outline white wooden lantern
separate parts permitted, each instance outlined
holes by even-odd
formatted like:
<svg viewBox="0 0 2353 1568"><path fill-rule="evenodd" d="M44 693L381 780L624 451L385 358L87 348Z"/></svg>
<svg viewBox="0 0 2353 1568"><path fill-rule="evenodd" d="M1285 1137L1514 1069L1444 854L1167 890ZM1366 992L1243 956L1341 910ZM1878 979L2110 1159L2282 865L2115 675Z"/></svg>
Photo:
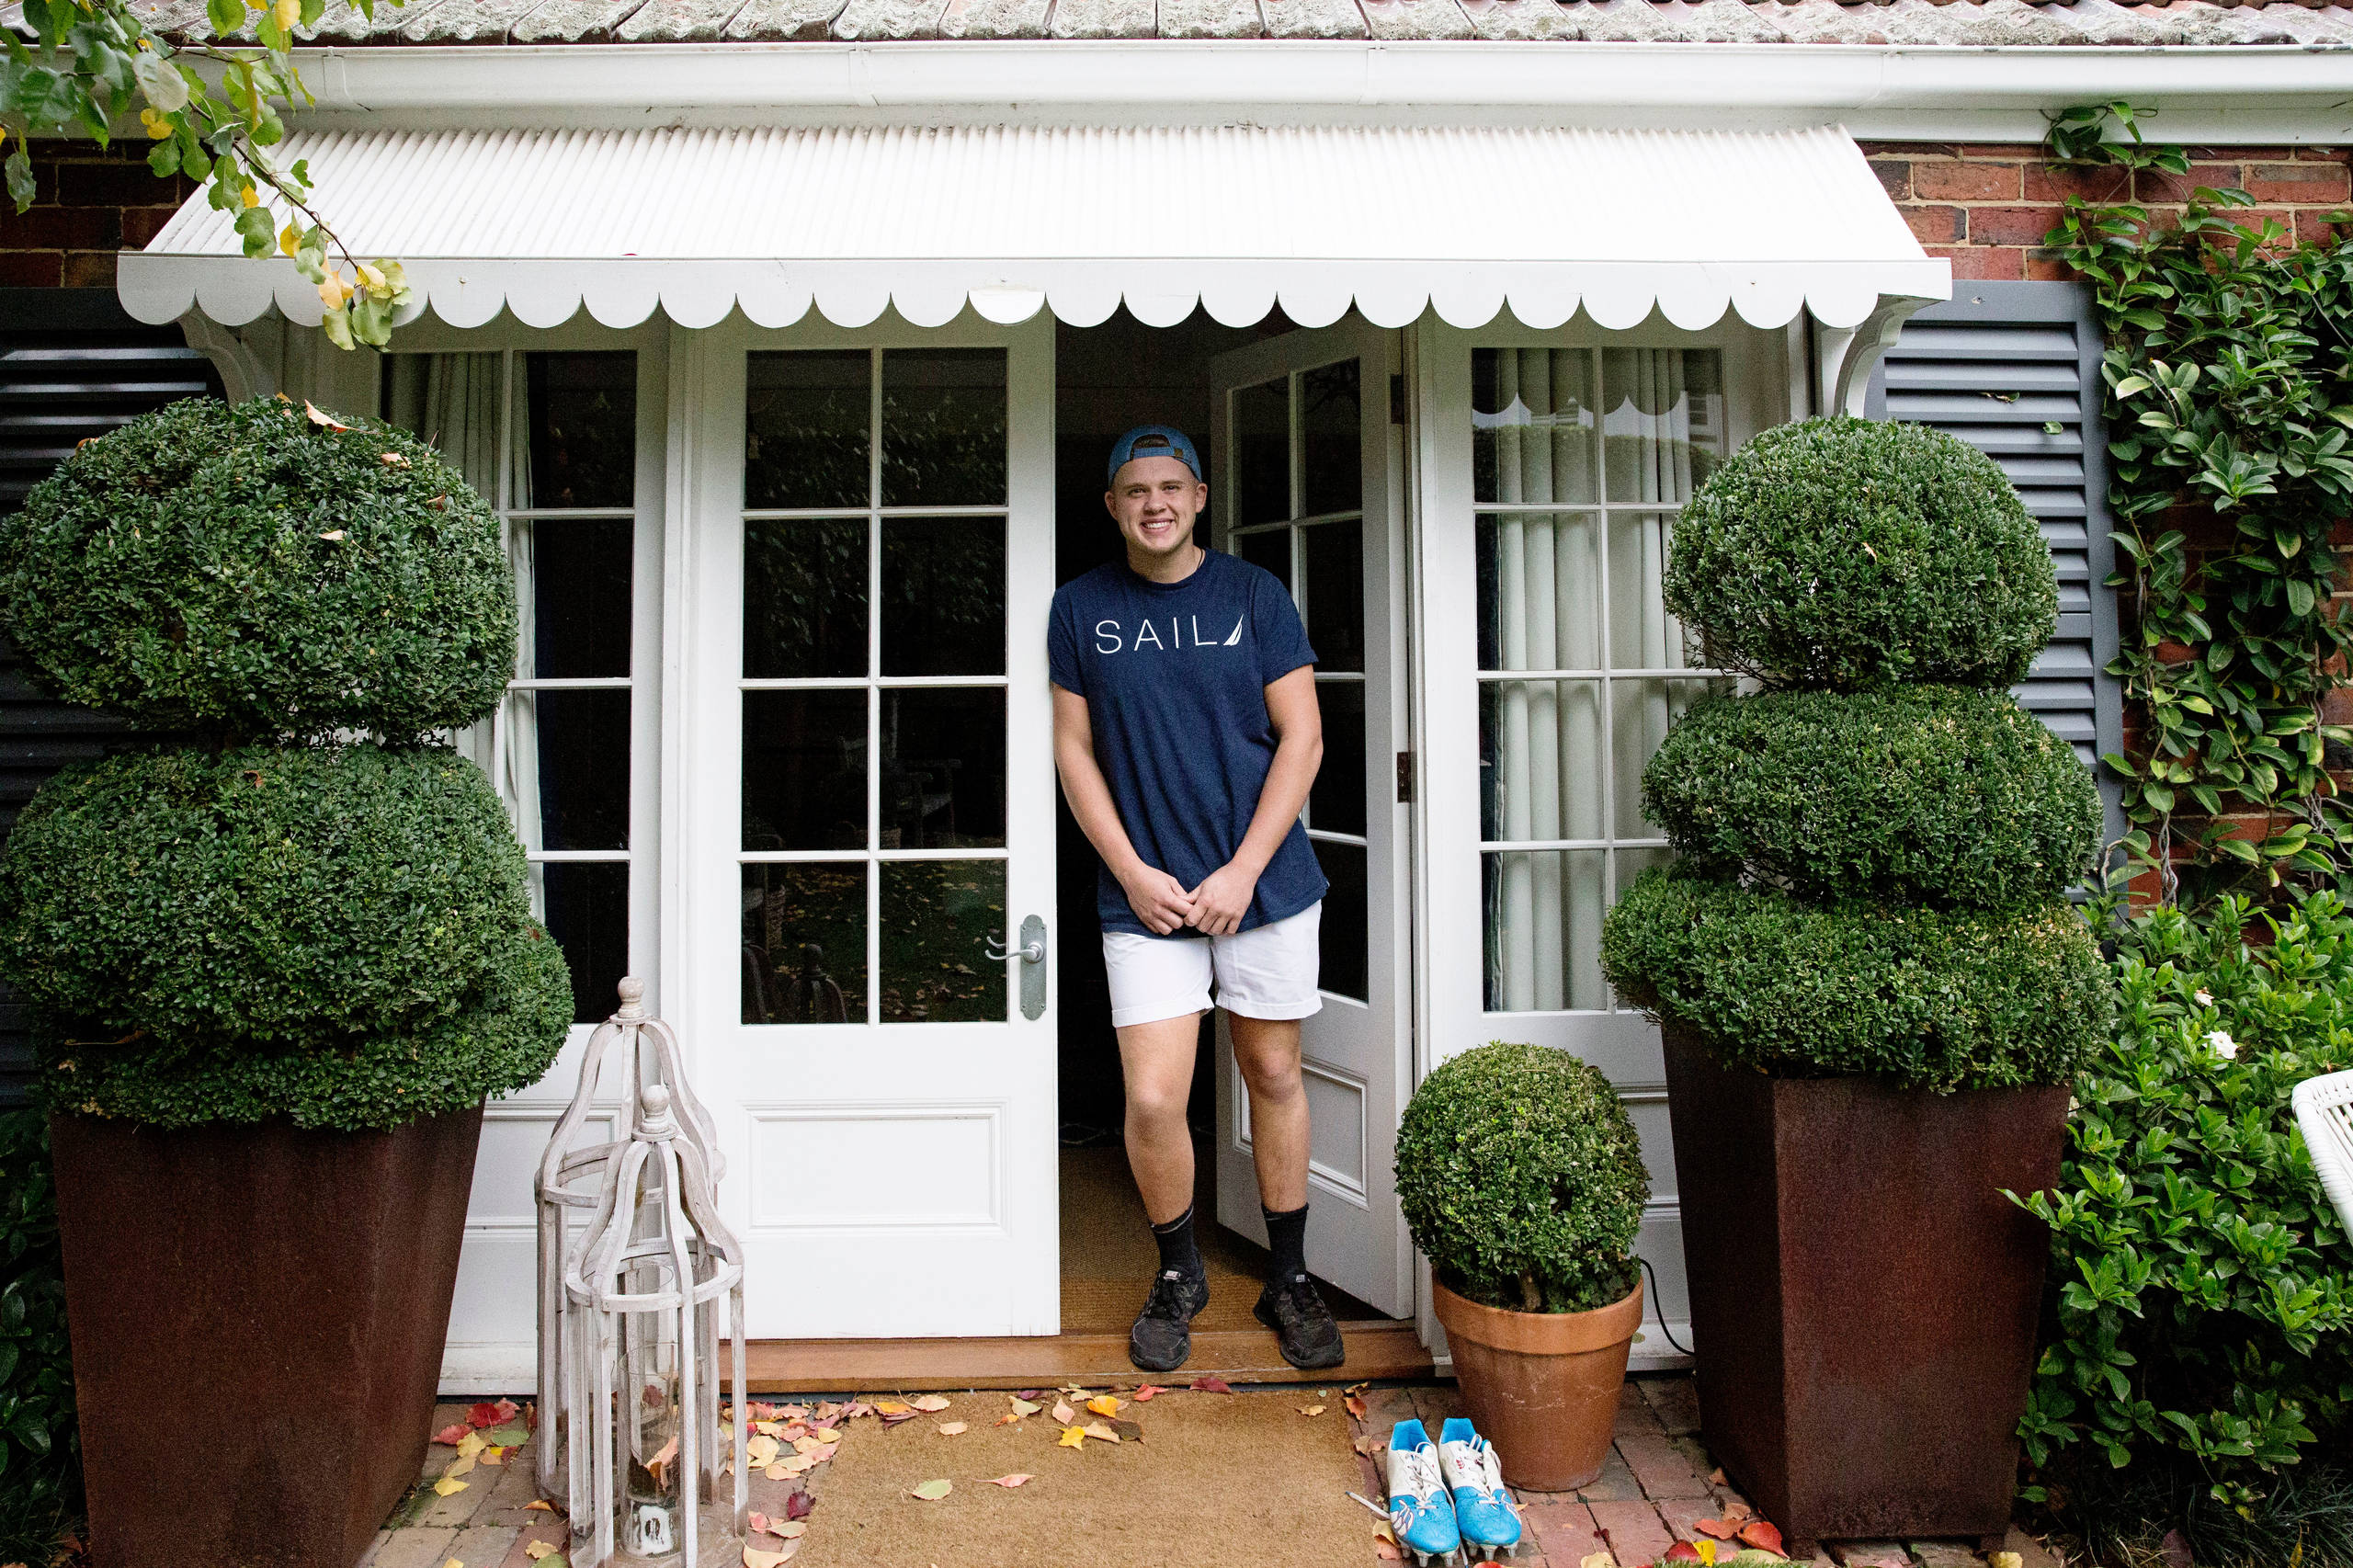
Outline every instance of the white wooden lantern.
<svg viewBox="0 0 2353 1568"><path fill-rule="evenodd" d="M724 1309L733 1390L741 1396L745 1376L742 1251L717 1216L714 1187L703 1153L684 1132L669 1085L656 1082L638 1089L630 1138L605 1165L597 1210L564 1281L571 1321L563 1370L575 1568L703 1568L737 1560L745 1538L749 1497L745 1421L720 1425L719 1339ZM721 1501L722 1481L732 1484L732 1504Z"/></svg>

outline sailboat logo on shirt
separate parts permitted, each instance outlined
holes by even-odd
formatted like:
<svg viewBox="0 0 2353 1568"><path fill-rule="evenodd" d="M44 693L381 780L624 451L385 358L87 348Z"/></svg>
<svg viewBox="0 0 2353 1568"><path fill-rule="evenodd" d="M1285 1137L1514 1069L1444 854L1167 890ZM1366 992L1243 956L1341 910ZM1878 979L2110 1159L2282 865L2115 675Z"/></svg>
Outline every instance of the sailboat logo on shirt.
<svg viewBox="0 0 2353 1568"><path fill-rule="evenodd" d="M1247 618L1246 610L1228 635L1220 641L1213 634L1204 637L1199 629L1197 617L1189 617L1191 636L1184 636L1185 625L1177 617L1171 617L1169 636L1165 641L1159 633L1156 620L1148 619L1142 621L1131 641L1124 641L1124 627L1119 619L1100 619L1094 628L1097 652L1100 654L1114 654L1125 651L1140 651L1147 645L1165 650L1186 646L1234 646L1239 644Z"/></svg>

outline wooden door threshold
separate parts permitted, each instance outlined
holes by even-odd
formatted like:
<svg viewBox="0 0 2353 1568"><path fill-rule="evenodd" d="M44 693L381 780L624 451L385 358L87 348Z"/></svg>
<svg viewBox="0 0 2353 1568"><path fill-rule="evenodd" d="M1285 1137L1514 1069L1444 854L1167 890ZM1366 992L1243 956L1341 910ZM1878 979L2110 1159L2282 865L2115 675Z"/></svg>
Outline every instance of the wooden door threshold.
<svg viewBox="0 0 2353 1568"><path fill-rule="evenodd" d="M1141 1381L1143 1376L1130 1363L1125 1334L1065 1334L1061 1335L964 1338L757 1340L746 1343L748 1381L755 1393L870 1392L939 1389L1012 1389ZM1188 1363L1164 1380L1176 1386L1210 1372L1233 1383L1347 1382L1429 1379L1435 1365L1410 1321L1381 1319L1341 1324L1348 1358L1338 1368L1310 1374L1281 1360L1274 1335L1261 1329L1196 1331Z"/></svg>

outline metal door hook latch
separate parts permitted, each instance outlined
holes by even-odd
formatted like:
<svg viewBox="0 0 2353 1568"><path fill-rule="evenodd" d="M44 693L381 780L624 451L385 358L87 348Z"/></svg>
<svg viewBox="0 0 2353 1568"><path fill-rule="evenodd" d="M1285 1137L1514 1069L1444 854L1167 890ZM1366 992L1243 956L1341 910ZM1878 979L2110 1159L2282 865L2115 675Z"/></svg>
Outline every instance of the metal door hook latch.
<svg viewBox="0 0 2353 1568"><path fill-rule="evenodd" d="M1046 1002L1046 926L1041 917L1032 914L1025 918L1019 930L1020 943L1018 947L1001 945L1001 938L991 937L984 955L990 961L1002 962L1017 957L1023 961L1019 978L1020 1002L1024 1017L1032 1020L1042 1017Z"/></svg>

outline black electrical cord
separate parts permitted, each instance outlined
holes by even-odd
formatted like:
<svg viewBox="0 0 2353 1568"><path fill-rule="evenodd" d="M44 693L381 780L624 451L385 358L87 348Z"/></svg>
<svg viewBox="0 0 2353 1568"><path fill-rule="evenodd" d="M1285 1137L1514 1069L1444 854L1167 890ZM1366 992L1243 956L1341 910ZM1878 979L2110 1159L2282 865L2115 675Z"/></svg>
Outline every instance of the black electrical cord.
<svg viewBox="0 0 2353 1568"><path fill-rule="evenodd" d="M1649 1283L1650 1301L1659 1312L1658 1323L1662 1335L1672 1347L1680 1353L1688 1356L1694 1354L1689 1347L1679 1343L1668 1330L1654 1270L1648 1259L1638 1256L1638 1262Z"/></svg>

